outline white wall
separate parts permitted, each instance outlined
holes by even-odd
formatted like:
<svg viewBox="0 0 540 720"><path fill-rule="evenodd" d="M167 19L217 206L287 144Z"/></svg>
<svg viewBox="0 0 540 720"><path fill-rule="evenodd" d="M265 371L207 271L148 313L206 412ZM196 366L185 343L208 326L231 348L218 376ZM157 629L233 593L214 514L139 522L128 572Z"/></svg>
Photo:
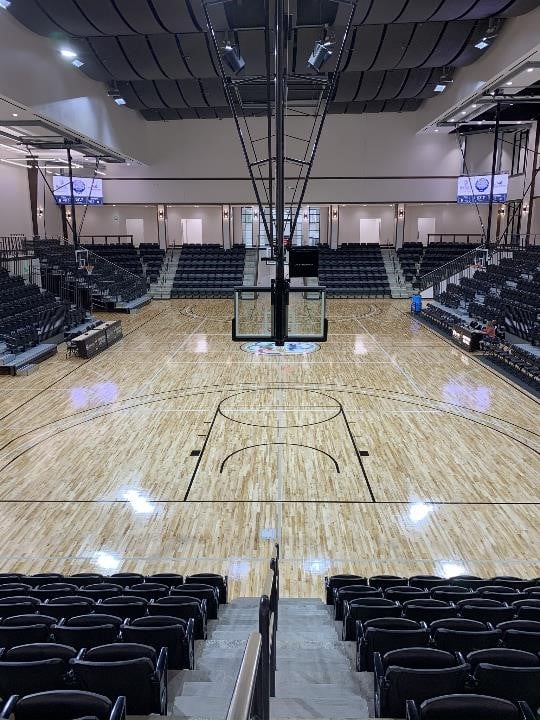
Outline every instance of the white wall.
<svg viewBox="0 0 540 720"><path fill-rule="evenodd" d="M202 233L203 243L222 243L223 239L223 229L222 210L221 206L202 206L198 207L182 206L169 206L167 209L167 239L168 245L180 244L181 240L181 219L200 219L202 222Z"/></svg>
<svg viewBox="0 0 540 720"><path fill-rule="evenodd" d="M158 234L157 209L155 205L146 206L142 205L105 205L101 206L89 206L84 221L81 234L85 236L94 235L127 235L126 219L141 219L144 223L144 242L159 243ZM76 211L78 228L80 228L84 213L84 208L78 207Z"/></svg>
<svg viewBox="0 0 540 720"><path fill-rule="evenodd" d="M0 235L22 234L32 238L32 223L27 170L1 162L0 167Z"/></svg>
<svg viewBox="0 0 540 720"><path fill-rule="evenodd" d="M356 206L348 205L339 209L339 244L354 242L363 242L366 240L360 238L360 219L381 219L380 234L380 243L384 245L388 244L393 246L395 239L395 206L386 204L384 205L371 205L367 206L357 205Z"/></svg>
<svg viewBox="0 0 540 720"><path fill-rule="evenodd" d="M410 204L405 207L405 219L404 242L418 242L418 218L434 217L436 221L436 233L453 234L481 234L482 230L475 205L460 205L454 204ZM485 226L487 223L487 206L480 206L480 213ZM493 217L496 218L496 209Z"/></svg>

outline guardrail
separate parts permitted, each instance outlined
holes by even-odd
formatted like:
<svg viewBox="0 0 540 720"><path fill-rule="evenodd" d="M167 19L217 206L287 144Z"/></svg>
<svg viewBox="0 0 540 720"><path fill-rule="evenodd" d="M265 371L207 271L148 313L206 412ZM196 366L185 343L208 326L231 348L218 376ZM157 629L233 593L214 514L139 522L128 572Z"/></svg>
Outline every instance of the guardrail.
<svg viewBox="0 0 540 720"><path fill-rule="evenodd" d="M423 291L430 287L434 287L434 292L438 285L442 282L476 264L478 258L482 251L486 250L485 246L481 246L467 252L451 261L420 277L413 284L416 290Z"/></svg>
<svg viewBox="0 0 540 720"><path fill-rule="evenodd" d="M265 582L264 591L260 598L259 611L259 632L250 633L227 714L226 720L270 720L270 697L275 696L275 683L279 596L279 545L275 544L275 553L270 562L270 569Z"/></svg>
<svg viewBox="0 0 540 720"><path fill-rule="evenodd" d="M480 234L464 233L459 234L453 233L439 233L431 234L428 234L428 245L443 243L455 243L478 244L478 245L483 244L484 240L485 240L484 235Z"/></svg>
<svg viewBox="0 0 540 720"><path fill-rule="evenodd" d="M79 238L80 243L86 245L90 244L95 245L110 245L126 244L133 245L133 235L81 235ZM105 242L95 242L96 239L102 240Z"/></svg>

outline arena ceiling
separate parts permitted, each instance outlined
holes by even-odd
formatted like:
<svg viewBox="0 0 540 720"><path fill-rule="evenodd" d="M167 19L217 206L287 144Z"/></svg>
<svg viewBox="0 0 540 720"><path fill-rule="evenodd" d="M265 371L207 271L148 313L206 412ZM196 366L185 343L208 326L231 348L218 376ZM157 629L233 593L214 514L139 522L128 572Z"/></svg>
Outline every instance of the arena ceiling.
<svg viewBox="0 0 540 720"><path fill-rule="evenodd" d="M31 31L50 38L60 47L74 51L80 72L105 84L110 96L123 99L129 108L139 111L146 120L157 121L230 116L207 30L201 0L11 0L9 12ZM456 69L473 63L495 43L506 18L522 15L540 6L540 0L358 0L353 27L330 109L331 113L400 112L417 110L424 100L436 95L436 86L450 82ZM266 24L265 0L233 0L213 7L212 18L221 44L228 40L238 47L247 64L242 76L266 74L266 49L273 40ZM288 0L293 21L289 62L291 72L307 74L307 59L316 43L328 32L339 42L346 20L347 6L331 0ZM266 95L265 86L247 83L242 86L242 99L252 114L262 113ZM313 88L297 85L290 91L289 104L309 105ZM333 72L332 59L324 67L324 72Z"/></svg>

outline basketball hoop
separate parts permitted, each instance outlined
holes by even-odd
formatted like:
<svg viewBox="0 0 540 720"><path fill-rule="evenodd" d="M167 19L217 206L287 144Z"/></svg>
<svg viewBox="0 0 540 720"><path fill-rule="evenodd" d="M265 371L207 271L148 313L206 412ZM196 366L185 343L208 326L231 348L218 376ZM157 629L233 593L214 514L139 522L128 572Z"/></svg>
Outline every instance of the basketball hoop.
<svg viewBox="0 0 540 720"><path fill-rule="evenodd" d="M94 265L89 263L89 264L86 265L86 270L88 275L92 275L94 267Z"/></svg>

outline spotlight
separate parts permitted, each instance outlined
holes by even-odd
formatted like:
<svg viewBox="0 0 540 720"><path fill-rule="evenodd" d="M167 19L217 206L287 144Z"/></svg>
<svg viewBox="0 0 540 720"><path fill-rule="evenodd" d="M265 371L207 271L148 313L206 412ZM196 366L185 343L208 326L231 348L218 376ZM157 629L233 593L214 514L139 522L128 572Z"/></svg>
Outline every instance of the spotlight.
<svg viewBox="0 0 540 720"><path fill-rule="evenodd" d="M237 47L233 46L230 42L227 41L223 49L223 58L233 73L237 74L243 70L246 64Z"/></svg>
<svg viewBox="0 0 540 720"><path fill-rule="evenodd" d="M66 59L72 60L77 58L77 53L67 48L63 48L65 49L61 49L60 54Z"/></svg>
<svg viewBox="0 0 540 720"><path fill-rule="evenodd" d="M329 59L334 52L331 50L332 44L329 40L322 43L317 40L313 52L308 61L308 65L316 71L319 72L323 66Z"/></svg>

